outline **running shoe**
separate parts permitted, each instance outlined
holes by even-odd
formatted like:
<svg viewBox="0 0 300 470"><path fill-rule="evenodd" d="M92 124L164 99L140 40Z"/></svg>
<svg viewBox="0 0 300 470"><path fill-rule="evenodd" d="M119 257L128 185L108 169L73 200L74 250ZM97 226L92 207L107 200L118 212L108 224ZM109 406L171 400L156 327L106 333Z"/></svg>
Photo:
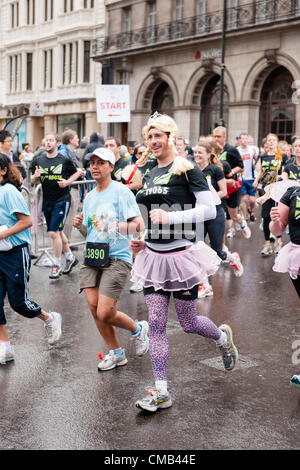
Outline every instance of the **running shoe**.
<svg viewBox="0 0 300 470"><path fill-rule="evenodd" d="M45 323L45 329L46 335L48 339L48 344L51 345L55 344L60 339L62 332L62 317L60 313L54 312L50 312L49 315L51 315L52 319L53 320L49 323Z"/></svg>
<svg viewBox="0 0 300 470"><path fill-rule="evenodd" d="M135 339L136 345L136 353L138 356L142 356L146 354L148 352L149 346L149 339L148 335L149 331L149 326L147 321L142 321L140 322L136 321L137 325L138 325L142 328L138 334L130 336L134 341Z"/></svg>
<svg viewBox="0 0 300 470"><path fill-rule="evenodd" d="M69 274L73 268L74 267L78 264L79 261L78 260L74 255L73 258L70 260L66 259L65 268L64 266L63 274Z"/></svg>
<svg viewBox="0 0 300 470"><path fill-rule="evenodd" d="M199 285L198 292L198 298L201 298L213 296L214 294L212 286L210 284L206 285L204 285L203 283Z"/></svg>
<svg viewBox="0 0 300 470"><path fill-rule="evenodd" d="M300 388L300 375L294 375L290 380L290 384L298 388Z"/></svg>
<svg viewBox="0 0 300 470"><path fill-rule="evenodd" d="M110 350L108 354L103 358L102 354L100 352L99 355L100 361L98 365L98 370L100 371L104 371L113 369L119 366L122 366L127 364L127 359L125 355L125 350L121 349L119 354L115 354L114 350Z"/></svg>
<svg viewBox="0 0 300 470"><path fill-rule="evenodd" d="M236 277L240 277L243 275L244 271L244 269L240 259L240 255L236 252L234 252L233 254L232 252L233 262L230 263L229 266L234 268L234 273Z"/></svg>
<svg viewBox="0 0 300 470"><path fill-rule="evenodd" d="M237 222L235 222L234 226L235 224L235 231L237 232L241 231L241 225Z"/></svg>
<svg viewBox="0 0 300 470"><path fill-rule="evenodd" d="M256 220L256 218L254 212L253 212L248 209L249 217L251 222L255 222Z"/></svg>
<svg viewBox="0 0 300 470"><path fill-rule="evenodd" d="M274 254L278 254L282 247L282 245L278 242L277 238L274 245Z"/></svg>
<svg viewBox="0 0 300 470"><path fill-rule="evenodd" d="M227 238L233 238L235 234L235 230L232 228L230 229L229 229L226 235Z"/></svg>
<svg viewBox="0 0 300 470"><path fill-rule="evenodd" d="M222 331L227 335L227 340L222 346L218 346L221 353L225 370L229 371L233 370L236 365L238 361L238 351L233 342L232 335L232 331L231 329L228 325L224 324L218 328Z"/></svg>
<svg viewBox="0 0 300 470"><path fill-rule="evenodd" d="M0 343L0 364L6 364L10 362L14 361L14 350L13 346L11 346L8 348L2 343Z"/></svg>
<svg viewBox="0 0 300 470"><path fill-rule="evenodd" d="M242 226L241 226L243 234L246 239L250 239L251 237L251 231L246 222L244 222Z"/></svg>
<svg viewBox="0 0 300 470"><path fill-rule="evenodd" d="M144 398L140 400L138 400L135 404L136 407L147 411L154 412L155 412L160 408L164 409L172 406L172 400L170 394L168 393L164 395L156 389L152 389L148 391L148 395Z"/></svg>
<svg viewBox="0 0 300 470"><path fill-rule="evenodd" d="M265 244L260 253L262 257L270 256L272 254L273 250L271 244Z"/></svg>
<svg viewBox="0 0 300 470"><path fill-rule="evenodd" d="M58 279L62 274L62 269L61 267L57 265L53 265L51 269L51 271L49 277L51 279Z"/></svg>
<svg viewBox="0 0 300 470"><path fill-rule="evenodd" d="M228 256L229 252L228 247L225 245L224 244L223 251L226 252L227 256L225 260L222 260L223 265L224 264L228 264L229 262Z"/></svg>
<svg viewBox="0 0 300 470"><path fill-rule="evenodd" d="M143 291L143 285L139 284L133 284L130 288L130 292L133 293L138 293Z"/></svg>

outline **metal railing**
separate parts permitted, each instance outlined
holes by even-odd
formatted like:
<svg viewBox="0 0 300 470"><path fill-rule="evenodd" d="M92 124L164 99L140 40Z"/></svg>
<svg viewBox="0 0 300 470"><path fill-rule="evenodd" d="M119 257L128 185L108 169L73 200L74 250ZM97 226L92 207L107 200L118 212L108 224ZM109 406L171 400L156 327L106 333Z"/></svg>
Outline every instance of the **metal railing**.
<svg viewBox="0 0 300 470"><path fill-rule="evenodd" d="M174 21L145 28L134 30L128 33L120 33L108 36L103 39L97 39L92 42L92 57L95 58L103 56L109 56L126 51L174 42L217 34L221 34L223 17L223 10L219 10L202 15L186 18L181 21ZM227 9L227 31L235 31L253 27L266 26L288 20L292 21L300 18L300 0L259 0L251 3Z"/></svg>
<svg viewBox="0 0 300 470"><path fill-rule="evenodd" d="M34 261L34 266L38 263L44 255L49 259L51 263L55 261L54 260L51 251L53 251L52 247L49 243L49 237L47 237L46 228L41 212L42 190L42 185L38 184L35 189L32 202L30 204L30 209L33 219L33 224L31 232L32 240L32 250L33 254L37 257ZM77 181L71 184L70 187L74 186L91 184L95 183L95 180L85 180L81 181ZM85 240L81 240L83 241L75 242L69 241L70 248L77 246L85 245ZM30 196L29 190L25 186L21 188Z"/></svg>

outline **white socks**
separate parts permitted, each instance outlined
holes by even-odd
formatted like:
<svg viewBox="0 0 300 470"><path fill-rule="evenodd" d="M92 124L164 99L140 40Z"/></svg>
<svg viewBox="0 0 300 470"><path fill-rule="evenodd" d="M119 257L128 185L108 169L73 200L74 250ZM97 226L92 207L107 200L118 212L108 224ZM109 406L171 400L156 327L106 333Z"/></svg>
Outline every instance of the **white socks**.
<svg viewBox="0 0 300 470"><path fill-rule="evenodd" d="M70 252L64 253L64 254L67 260L69 261L73 260L74 255L73 254L71 250L68 251Z"/></svg>
<svg viewBox="0 0 300 470"><path fill-rule="evenodd" d="M216 341L216 345L219 347L224 345L227 341L227 336L225 332L223 331L221 331L221 337Z"/></svg>
<svg viewBox="0 0 300 470"><path fill-rule="evenodd" d="M155 381L155 388L163 395L167 395L168 393L167 385L167 381L159 380L157 381Z"/></svg>

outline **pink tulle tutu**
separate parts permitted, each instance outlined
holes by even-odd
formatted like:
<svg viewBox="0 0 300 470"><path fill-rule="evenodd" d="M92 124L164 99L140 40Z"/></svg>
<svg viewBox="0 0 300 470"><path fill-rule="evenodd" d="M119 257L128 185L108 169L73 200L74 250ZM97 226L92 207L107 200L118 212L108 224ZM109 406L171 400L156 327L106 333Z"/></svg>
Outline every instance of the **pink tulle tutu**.
<svg viewBox="0 0 300 470"><path fill-rule="evenodd" d="M300 245L294 244L290 242L281 249L276 257L274 267L273 265L273 270L277 272L284 273L289 273L290 277L295 280L300 274Z"/></svg>
<svg viewBox="0 0 300 470"><path fill-rule="evenodd" d="M143 284L144 288L152 287L156 290L177 291L190 289L204 281L206 276L210 276L216 273L220 265L221 261L216 252L203 242L199 242L188 249L171 253L157 253L146 247L137 255L132 269L131 280L135 283Z"/></svg>

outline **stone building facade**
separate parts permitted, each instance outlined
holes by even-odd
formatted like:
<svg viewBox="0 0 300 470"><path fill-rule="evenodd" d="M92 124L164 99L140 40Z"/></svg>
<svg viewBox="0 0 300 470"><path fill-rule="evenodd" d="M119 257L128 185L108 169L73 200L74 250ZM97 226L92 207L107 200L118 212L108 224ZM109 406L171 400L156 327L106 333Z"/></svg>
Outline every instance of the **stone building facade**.
<svg viewBox="0 0 300 470"><path fill-rule="evenodd" d="M26 141L31 143L34 148L39 145L43 136L49 132L61 132L71 126L82 137L100 129L96 116L95 87L97 83L101 84L101 65L90 60L92 41L104 35L105 13L104 0L0 0L0 17L1 21L0 36L0 61L1 65L0 78L0 124L3 128L8 120L17 115L29 113L19 135L20 143Z"/></svg>
<svg viewBox="0 0 300 470"><path fill-rule="evenodd" d="M178 123L180 131L193 145L201 135L210 133L219 118L223 0L106 0L106 31L104 40L96 40L93 44L92 55L95 62L111 69L111 83L126 83L130 85L132 115L130 124L115 124L115 131L118 136L130 140L140 140L141 130L151 113L157 110L171 114ZM227 0L227 24L225 65L224 118L229 134L229 139L232 143L236 134L242 131L250 132L258 143L269 131L277 133L281 139L290 140L291 136L300 132L300 109L297 89L300 85L300 50L298 46L300 38L300 0Z"/></svg>

